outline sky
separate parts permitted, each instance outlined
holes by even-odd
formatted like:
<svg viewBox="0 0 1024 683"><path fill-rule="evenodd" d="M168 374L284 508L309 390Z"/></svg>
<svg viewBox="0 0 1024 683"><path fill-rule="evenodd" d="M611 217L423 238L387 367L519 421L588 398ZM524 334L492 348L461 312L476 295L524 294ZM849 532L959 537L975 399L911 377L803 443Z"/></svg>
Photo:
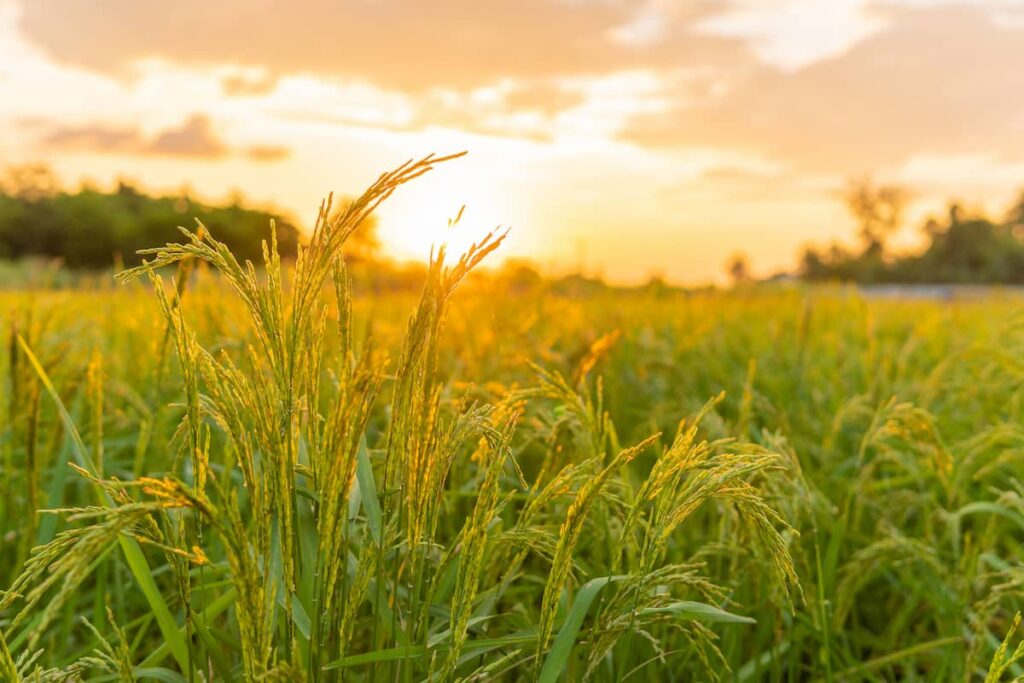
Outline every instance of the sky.
<svg viewBox="0 0 1024 683"><path fill-rule="evenodd" d="M550 273L577 269L626 284L657 276L688 285L722 279L729 255L742 250L759 276L793 267L803 245L853 239L853 225L843 208L840 190L855 176L904 185L913 199L903 244L912 245L915 222L954 199L991 212L1002 211L1024 184L1024 0L215 0L0 0L0 160L6 164L46 162L68 186L85 180L104 187L123 177L154 191L189 191L212 200L239 193L257 204L277 207L309 226L325 194L357 195L380 173L410 158L468 150L469 154L404 188L380 210L380 236L392 257L425 258L434 242L461 249L497 225L512 227L501 256L530 258ZM463 220L454 231L446 225L464 204Z"/></svg>

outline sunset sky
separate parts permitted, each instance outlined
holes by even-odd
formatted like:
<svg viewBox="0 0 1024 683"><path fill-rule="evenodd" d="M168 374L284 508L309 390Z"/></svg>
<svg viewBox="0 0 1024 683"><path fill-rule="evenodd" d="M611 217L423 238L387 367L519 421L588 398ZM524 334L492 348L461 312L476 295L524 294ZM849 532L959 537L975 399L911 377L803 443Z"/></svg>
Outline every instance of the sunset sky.
<svg viewBox="0 0 1024 683"><path fill-rule="evenodd" d="M214 200L237 190L255 202L276 205L309 226L325 193L356 194L384 170L414 156L468 150L471 154L409 187L382 211L381 238L397 258L423 258L431 243L449 238L457 247L499 224L513 227L504 256L528 256L552 272L579 266L619 282L640 282L655 273L684 284L720 279L729 254L745 250L759 275L794 266L800 245L852 238L852 227L837 196L847 178L864 174L911 188L915 220L954 197L995 212L1004 209L1024 183L1024 1L828 0L176 0L0 0L0 157L6 164L46 161L69 186L86 179L105 186L122 176L153 190L189 189ZM448 236L445 221L466 204L463 226Z"/></svg>

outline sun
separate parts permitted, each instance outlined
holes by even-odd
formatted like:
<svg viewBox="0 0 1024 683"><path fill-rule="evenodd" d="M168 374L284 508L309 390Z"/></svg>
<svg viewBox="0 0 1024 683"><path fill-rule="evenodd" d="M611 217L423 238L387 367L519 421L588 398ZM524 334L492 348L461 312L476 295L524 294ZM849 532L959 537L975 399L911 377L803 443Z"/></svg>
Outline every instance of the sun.
<svg viewBox="0 0 1024 683"><path fill-rule="evenodd" d="M445 244L449 256L457 257L492 231L506 229L512 223L514 210L495 188L466 172L456 174L457 178L446 168L442 179L440 172L435 179L429 175L410 187L401 189L380 211L380 239L387 254L400 260L427 260L432 251Z"/></svg>

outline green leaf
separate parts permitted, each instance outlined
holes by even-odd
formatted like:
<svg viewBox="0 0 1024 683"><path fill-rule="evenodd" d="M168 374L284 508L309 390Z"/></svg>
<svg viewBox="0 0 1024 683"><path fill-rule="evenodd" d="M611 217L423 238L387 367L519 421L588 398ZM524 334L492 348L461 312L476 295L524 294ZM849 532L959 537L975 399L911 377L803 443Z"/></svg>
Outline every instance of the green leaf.
<svg viewBox="0 0 1024 683"><path fill-rule="evenodd" d="M709 622L755 624L756 620L749 617L734 614L705 603L688 601L681 601L657 608L647 608L639 611L640 615L672 614L686 618Z"/></svg>
<svg viewBox="0 0 1024 683"><path fill-rule="evenodd" d="M402 646L373 651L356 655L348 656L325 665L324 669L329 670L370 664L374 663L418 658L423 656L427 650L423 644L411 646Z"/></svg>
<svg viewBox="0 0 1024 683"><path fill-rule="evenodd" d="M187 683L187 680L181 674L165 668L136 668L133 672L136 678L141 680L148 679L162 681L165 683Z"/></svg>
<svg viewBox="0 0 1024 683"><path fill-rule="evenodd" d="M18 683L21 679L17 672L17 668L13 658L4 639L2 629L0 629L0 679L6 682L13 683Z"/></svg>
<svg viewBox="0 0 1024 683"><path fill-rule="evenodd" d="M47 508L55 509L63 506L64 489L69 469L66 465L73 449L72 437L67 432L64 437L63 442L57 462L59 464L53 467L47 494ZM44 545L52 540L57 532L58 516L53 514L43 515L39 525L37 535L37 545Z"/></svg>
<svg viewBox="0 0 1024 683"><path fill-rule="evenodd" d="M447 629L428 638L428 644L431 649L448 642L451 637L451 630ZM467 628L471 628L486 621L497 617L499 615L488 615L470 618L467 623Z"/></svg>
<svg viewBox="0 0 1024 683"><path fill-rule="evenodd" d="M146 598L172 654L182 670L187 670L189 659L188 649L177 624L152 577L152 572L141 548L136 540L121 533L118 539L127 564ZM20 346L39 377L40 381L56 404L58 412L75 447L72 451L81 467L97 478L99 473L73 421L58 393L44 369L24 339L19 334L18 341ZM101 503L114 508L114 502L101 486L94 486Z"/></svg>
<svg viewBox="0 0 1024 683"><path fill-rule="evenodd" d="M330 670L370 664L380 662L393 661L418 658L424 656L427 650L425 646L421 644L410 646L401 646L348 656L325 665L323 670ZM526 644L534 642L537 637L535 632L523 632L501 637L489 639L480 639L467 642L463 647L463 658L471 658L484 652L501 647ZM447 650L447 645L441 645L430 651L439 652Z"/></svg>
<svg viewBox="0 0 1024 683"><path fill-rule="evenodd" d="M152 610L161 632L170 649L171 653L183 670L188 670L189 651L175 619L172 615L152 577L152 572L141 548L135 539L121 534L118 539L127 563Z"/></svg>
<svg viewBox="0 0 1024 683"><path fill-rule="evenodd" d="M764 669L774 661L779 660L791 649L791 641L785 640L749 660L742 666L737 671L735 675L735 683L745 683L754 679L755 676L760 676L764 674Z"/></svg>
<svg viewBox="0 0 1024 683"><path fill-rule="evenodd" d="M80 435L70 414L66 409L62 400L45 370L21 335L18 335L18 342L30 363L36 372L41 382L55 403L59 414L71 439L74 446L72 452L76 457L80 466L98 479L99 473L91 457L90 451L86 446ZM101 488L100 495L109 502L109 498Z"/></svg>
<svg viewBox="0 0 1024 683"><path fill-rule="evenodd" d="M231 588L212 602L199 614L193 616L193 624L206 628L209 622L227 610L234 602L237 594L235 589ZM150 653L142 663L141 667L153 667L164 659L170 652L166 641ZM186 627L182 626L179 630L179 634L184 637Z"/></svg>
<svg viewBox="0 0 1024 683"><path fill-rule="evenodd" d="M583 622L593 601L603 587L610 583L628 578L621 575L596 578L583 585L577 593L570 609L546 657L538 679L538 683L554 683L565 668Z"/></svg>
<svg viewBox="0 0 1024 683"><path fill-rule="evenodd" d="M950 636L916 644L907 648L891 653L857 664L837 673L837 678L844 679L859 674L863 676L870 671L889 666L900 661L935 650L946 651L950 648L964 645L964 636Z"/></svg>
<svg viewBox="0 0 1024 683"><path fill-rule="evenodd" d="M368 452L364 434L361 438L357 454L357 462L356 475L361 495L363 508L375 542L380 543L382 539L383 528L381 508L376 488L373 471Z"/></svg>
<svg viewBox="0 0 1024 683"><path fill-rule="evenodd" d="M1019 527L1024 528L1024 516L1017 512L997 502L991 501L977 501L966 504L954 513L957 518L961 518L968 515L981 514L990 514L1003 517L1013 522Z"/></svg>
<svg viewBox="0 0 1024 683"><path fill-rule="evenodd" d="M308 640L311 633L311 620L302 603L297 595L291 594L292 610L292 619L302 636Z"/></svg>

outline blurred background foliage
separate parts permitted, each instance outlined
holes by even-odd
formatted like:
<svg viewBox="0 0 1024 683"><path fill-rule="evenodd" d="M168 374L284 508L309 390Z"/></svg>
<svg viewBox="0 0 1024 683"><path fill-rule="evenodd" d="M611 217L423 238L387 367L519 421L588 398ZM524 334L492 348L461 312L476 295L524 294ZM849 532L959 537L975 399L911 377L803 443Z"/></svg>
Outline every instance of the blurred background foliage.
<svg viewBox="0 0 1024 683"><path fill-rule="evenodd" d="M1002 218L993 218L980 211L968 211L956 202L950 203L945 217L930 217L921 225L917 249L900 251L891 247L892 238L905 224L905 212L909 194L905 189L892 185L875 185L868 178L850 182L842 198L858 226L859 246L851 248L834 243L826 249L807 248L802 257L799 273L804 279L816 281L827 280L866 283L922 284L931 283L980 284L1024 284L1024 191Z"/></svg>
<svg viewBox="0 0 1024 683"><path fill-rule="evenodd" d="M261 241L267 236L270 219L276 222L279 247L283 255L294 256L301 232L292 221L276 213L244 206L240 198L233 198L223 205L204 203L183 192L175 196L153 196L124 181L111 191L104 191L85 185L73 192L63 189L45 166L28 166L10 169L0 184L0 258L11 260L26 258L54 259L73 269L106 269L117 263L132 265L140 261L137 250L179 240L182 236L175 226L194 227L194 218L199 220L241 259L261 260Z"/></svg>
<svg viewBox="0 0 1024 683"><path fill-rule="evenodd" d="M83 273L139 264L138 250L179 240L178 225L192 228L196 218L242 260L262 261L261 242L269 236L271 220L276 224L280 254L291 259L303 238L303 227L283 213L250 205L238 194L219 204L199 200L185 190L175 194L153 195L124 180L108 191L85 184L73 191L64 188L45 165L10 167L0 179L0 283L61 285L81 281ZM808 245L799 256L796 269L767 278L871 284L1024 284L1024 190L1000 218L950 202L946 215L924 219L912 240L905 239L910 192L900 186L875 183L869 176L851 180L840 196L858 229L853 244ZM424 271L420 264L399 264L386 260L375 220L371 218L346 246L346 258L357 274L357 283L376 291L419 288ZM579 272L558 277L552 282L558 291L572 294L595 293L609 288L597 275ZM503 265L501 276L516 288L536 286L542 277L534 263L515 259ZM756 282L755 267L744 252L736 252L723 267L731 283L747 285ZM649 290L671 290L671 286L655 274L642 288ZM336 209L345 205L346 199L335 200ZM904 240L895 239L904 230Z"/></svg>

